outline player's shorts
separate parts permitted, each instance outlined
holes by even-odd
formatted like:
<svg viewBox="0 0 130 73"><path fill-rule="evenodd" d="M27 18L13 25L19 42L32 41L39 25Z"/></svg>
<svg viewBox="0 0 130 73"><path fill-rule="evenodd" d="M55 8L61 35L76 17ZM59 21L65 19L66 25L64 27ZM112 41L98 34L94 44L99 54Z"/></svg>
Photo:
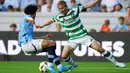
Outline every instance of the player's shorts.
<svg viewBox="0 0 130 73"><path fill-rule="evenodd" d="M34 39L30 41L26 44L24 45L22 45L22 49L25 53L30 54L34 54L38 53L42 51L42 43L43 39Z"/></svg>
<svg viewBox="0 0 130 73"><path fill-rule="evenodd" d="M86 35L87 36L82 37L72 40L68 40L68 41L66 45L67 46L69 46L73 48L74 49L78 48L76 47L79 46L79 44L86 45L86 46L90 46L93 41L94 43L95 39L94 39L90 36Z"/></svg>

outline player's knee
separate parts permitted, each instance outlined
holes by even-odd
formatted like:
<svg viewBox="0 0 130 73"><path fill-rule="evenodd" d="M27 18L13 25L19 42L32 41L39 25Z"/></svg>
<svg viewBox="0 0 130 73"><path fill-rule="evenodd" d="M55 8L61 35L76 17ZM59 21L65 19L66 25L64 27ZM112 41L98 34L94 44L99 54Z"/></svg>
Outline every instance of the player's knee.
<svg viewBox="0 0 130 73"><path fill-rule="evenodd" d="M47 48L48 47L56 46L56 43L54 42L48 42L47 44Z"/></svg>
<svg viewBox="0 0 130 73"><path fill-rule="evenodd" d="M55 42L51 42L50 45L50 47L55 46L56 46L56 43Z"/></svg>
<svg viewBox="0 0 130 73"><path fill-rule="evenodd" d="M104 49L100 47L98 50L99 53L100 51L101 55L105 50Z"/></svg>
<svg viewBox="0 0 130 73"><path fill-rule="evenodd" d="M52 41L53 42L49 41L46 41L48 40L42 42L42 46L45 48L49 47L56 46L56 43Z"/></svg>

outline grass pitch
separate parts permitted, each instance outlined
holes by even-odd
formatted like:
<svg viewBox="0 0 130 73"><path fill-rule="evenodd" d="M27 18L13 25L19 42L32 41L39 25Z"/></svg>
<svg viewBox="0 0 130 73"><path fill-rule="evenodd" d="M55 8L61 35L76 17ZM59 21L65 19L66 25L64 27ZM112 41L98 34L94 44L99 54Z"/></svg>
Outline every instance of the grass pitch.
<svg viewBox="0 0 130 73"><path fill-rule="evenodd" d="M79 66L72 71L70 72L64 72L67 73L130 73L130 63L126 63L126 67L124 68L119 68L115 67L112 63L108 62L77 62L78 65ZM39 67L39 63L41 62L0 62L0 73L40 73L38 67Z"/></svg>

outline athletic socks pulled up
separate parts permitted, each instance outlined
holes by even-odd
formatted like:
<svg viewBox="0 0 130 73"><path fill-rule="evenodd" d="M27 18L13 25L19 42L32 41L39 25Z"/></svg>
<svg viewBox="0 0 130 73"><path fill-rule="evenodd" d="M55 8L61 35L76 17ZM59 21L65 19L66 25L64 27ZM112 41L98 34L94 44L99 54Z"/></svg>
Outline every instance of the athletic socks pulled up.
<svg viewBox="0 0 130 73"><path fill-rule="evenodd" d="M103 54L102 55L107 59L113 63L115 64L117 62L112 54L113 53L109 53L111 52L105 50Z"/></svg>
<svg viewBox="0 0 130 73"><path fill-rule="evenodd" d="M49 47L48 50L48 61L49 61L56 64L56 65L58 68L61 64L59 58L56 54L55 52L56 48L56 46L51 46L53 47ZM58 65L59 65L59 66L58 67Z"/></svg>

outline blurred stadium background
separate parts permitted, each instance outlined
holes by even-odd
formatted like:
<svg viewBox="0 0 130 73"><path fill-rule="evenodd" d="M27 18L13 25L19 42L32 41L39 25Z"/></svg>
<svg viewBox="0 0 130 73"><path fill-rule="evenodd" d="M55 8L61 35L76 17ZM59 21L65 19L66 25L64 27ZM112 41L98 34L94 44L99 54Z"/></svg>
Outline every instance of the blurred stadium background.
<svg viewBox="0 0 130 73"><path fill-rule="evenodd" d="M126 68L117 68L109 62L103 58L101 56L99 53L83 45L81 45L76 49L72 55L74 59L78 64L78 68L69 73L129 73L130 71L130 44L130 30L129 30L125 32L117 31L119 32L112 32L113 28L117 25L119 25L118 18L118 17L123 16L126 21L128 16L129 21L130 23L130 11L126 10L126 9L130 4L130 0L102 0L101 4L97 7L98 5L94 6L93 8L87 9L82 12L81 11L80 17L86 29L88 30L89 34L99 41L103 48L104 48L109 51L111 51L116 58L118 60L126 63ZM43 61L47 60L46 53L42 53L35 55L24 54L22 50L19 47L17 43L17 36L21 19L24 14L23 10L26 5L31 4L36 4L38 5L40 9L37 13L36 20L36 24L42 24L57 14L56 4L58 0L0 0L0 29L0 73L40 73L38 69L39 64L42 60ZM62 49L66 42L68 38L66 36L64 32L57 23L55 23L42 29L38 29L34 28L35 33L34 31L36 37L42 36L48 33L48 32L52 32L55 36L51 39L56 40L57 48L56 52L60 57ZM70 8L72 8L71 4L74 4L71 2L76 2L76 5L82 5L85 3L91 2L94 0L65 0ZM101 31L101 28L103 24L105 24L106 19L110 21L110 26L109 24L110 31ZM122 8L119 10L114 9L115 5L119 5L117 4L122 4ZM51 6L51 11L46 11L48 5ZM102 9L104 5L107 7L105 12L103 9ZM130 27L130 24L125 24L129 27ZM12 30L12 26L14 27Z"/></svg>

